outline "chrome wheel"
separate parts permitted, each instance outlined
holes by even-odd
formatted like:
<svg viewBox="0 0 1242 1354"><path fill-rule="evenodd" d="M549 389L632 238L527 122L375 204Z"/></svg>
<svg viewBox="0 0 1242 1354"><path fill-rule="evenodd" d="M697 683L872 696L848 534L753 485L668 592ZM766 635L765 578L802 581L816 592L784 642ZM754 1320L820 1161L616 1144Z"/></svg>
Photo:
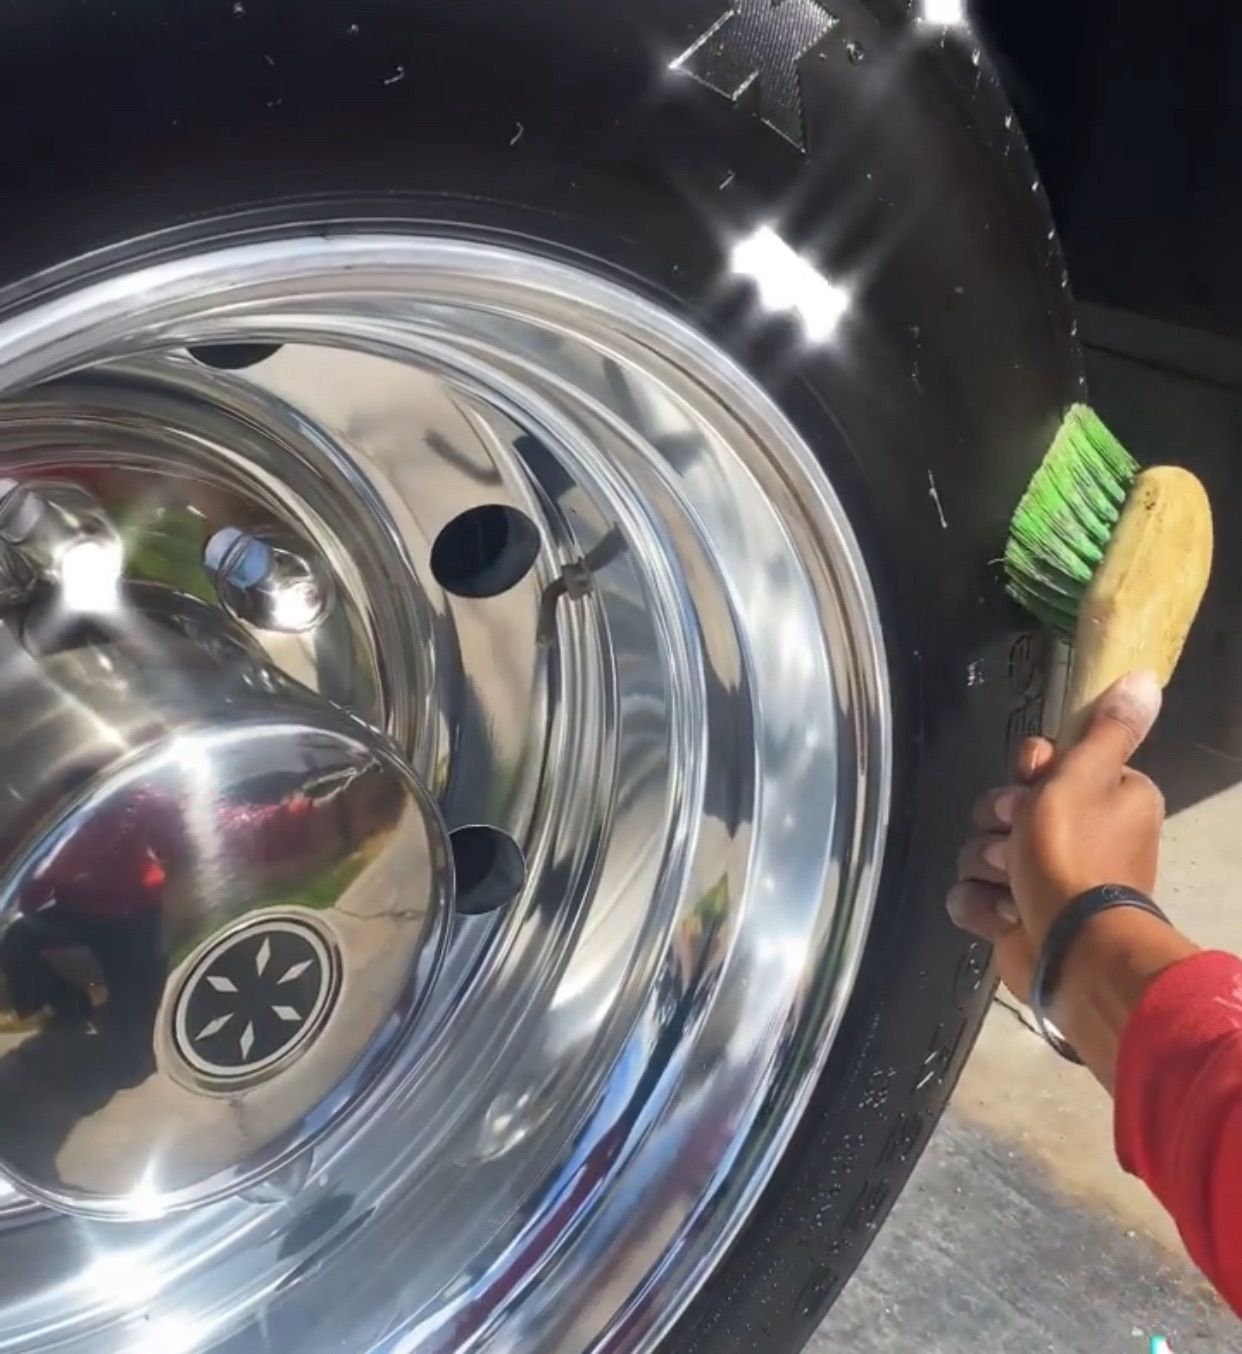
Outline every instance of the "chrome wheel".
<svg viewBox="0 0 1242 1354"><path fill-rule="evenodd" d="M141 1141L156 1182L142 1191L34 1188L0 1135L0 1163L23 1187L0 1197L0 1348L208 1348L243 1330L284 1349L649 1348L735 1236L787 1141L833 1040L866 938L886 824L890 767L888 696L877 610L857 543L817 459L756 383L708 341L649 300L567 264L481 243L412 235L310 234L226 241L70 284L55 278L0 322L0 460L10 481L56 506L49 484L84 492L121 543L125 581L187 597L244 637L267 669L385 736L434 803L455 865L456 891L415 868L408 885L442 928L434 969L409 957L420 998L402 1017L400 1045L364 1088L343 1092L297 1142L199 1195L161 1184L159 1133ZM26 607L44 558L10 533L10 607ZM26 1034L0 1031L0 1083Z"/></svg>

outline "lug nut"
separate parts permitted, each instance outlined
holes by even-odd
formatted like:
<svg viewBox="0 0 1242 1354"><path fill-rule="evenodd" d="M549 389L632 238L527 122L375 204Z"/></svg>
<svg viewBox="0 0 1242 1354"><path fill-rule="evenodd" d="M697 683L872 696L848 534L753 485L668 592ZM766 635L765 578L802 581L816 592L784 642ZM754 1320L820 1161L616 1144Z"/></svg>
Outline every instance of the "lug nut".
<svg viewBox="0 0 1242 1354"><path fill-rule="evenodd" d="M11 546L18 547L30 540L41 519L46 515L47 507L43 500L25 486L13 479L0 479L0 539Z"/></svg>
<svg viewBox="0 0 1242 1354"><path fill-rule="evenodd" d="M238 620L261 629L293 633L314 629L324 618L332 601L332 582L326 568L302 545L277 530L244 531L229 525L216 531L206 542L203 559L205 568L212 576L222 604Z"/></svg>
<svg viewBox="0 0 1242 1354"><path fill-rule="evenodd" d="M99 503L89 492L73 484L52 481L32 487L9 478L0 478L0 605L18 603L30 595L37 580L45 580L58 589L62 606L73 612L102 612L115 608L123 570L123 545Z"/></svg>

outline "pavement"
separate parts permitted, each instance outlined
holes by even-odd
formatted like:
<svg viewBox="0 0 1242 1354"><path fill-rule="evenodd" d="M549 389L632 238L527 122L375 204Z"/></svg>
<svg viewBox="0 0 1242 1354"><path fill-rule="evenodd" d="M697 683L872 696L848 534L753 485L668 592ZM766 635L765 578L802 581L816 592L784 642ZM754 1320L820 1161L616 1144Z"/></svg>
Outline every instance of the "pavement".
<svg viewBox="0 0 1242 1354"><path fill-rule="evenodd" d="M945 1118L872 1250L809 1347L810 1354L963 1354L1150 1354L1162 1336L1175 1354L1225 1354L1242 1349L1242 1327L1191 1266L1172 1224L1141 1183L1122 1173L1112 1153L1111 1103L1089 1075L1062 1062L1033 1032L1023 1009L1001 997L995 1002ZM1142 461L1173 460L1189 465L1207 481L1217 513L1218 544L1213 586L1143 765L1165 789L1169 810L1157 896L1183 929L1200 944L1242 952L1242 543L1233 525L1242 506L1242 350L1227 343L1111 312L1086 308L1084 323L1093 401Z"/></svg>

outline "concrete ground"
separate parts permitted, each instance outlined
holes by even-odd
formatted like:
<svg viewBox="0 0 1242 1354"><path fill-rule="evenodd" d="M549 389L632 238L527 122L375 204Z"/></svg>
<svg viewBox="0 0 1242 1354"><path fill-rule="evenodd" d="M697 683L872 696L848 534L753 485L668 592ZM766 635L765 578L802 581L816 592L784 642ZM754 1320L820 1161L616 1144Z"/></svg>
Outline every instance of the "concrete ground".
<svg viewBox="0 0 1242 1354"><path fill-rule="evenodd" d="M1173 1226L1140 1182L1121 1173L1112 1152L1110 1102L1089 1075L1064 1063L1032 1032L1021 1009L998 998L942 1124L872 1251L809 1347L816 1354L907 1354L1146 1354L1161 1335L1178 1354L1221 1354L1242 1349L1242 1325L1217 1299L1188 1261ZM1201 944L1242 952L1242 542L1233 526L1242 507L1242 354L1227 345L1111 313L1088 311L1085 320L1093 400L1142 461L1171 460L1188 464L1205 478L1217 509L1218 547L1212 590L1144 764L1166 791L1169 811L1158 896L1184 930Z"/></svg>

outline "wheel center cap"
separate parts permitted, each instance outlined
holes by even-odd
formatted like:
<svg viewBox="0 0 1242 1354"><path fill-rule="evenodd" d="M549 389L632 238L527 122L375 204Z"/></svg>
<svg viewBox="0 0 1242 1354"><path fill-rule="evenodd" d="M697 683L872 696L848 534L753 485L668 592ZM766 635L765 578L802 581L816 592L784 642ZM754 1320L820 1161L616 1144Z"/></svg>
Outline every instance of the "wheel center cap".
<svg viewBox="0 0 1242 1354"><path fill-rule="evenodd" d="M10 796L0 801L0 1158L0 1170L30 1195L64 1210L108 1217L157 1214L244 1190L358 1113L405 1043L437 962L454 885L447 834L435 802L383 737L268 667L232 633L227 618L191 600L131 588L115 616L48 648L37 625L0 622L0 702L25 740L13 752Z"/></svg>

